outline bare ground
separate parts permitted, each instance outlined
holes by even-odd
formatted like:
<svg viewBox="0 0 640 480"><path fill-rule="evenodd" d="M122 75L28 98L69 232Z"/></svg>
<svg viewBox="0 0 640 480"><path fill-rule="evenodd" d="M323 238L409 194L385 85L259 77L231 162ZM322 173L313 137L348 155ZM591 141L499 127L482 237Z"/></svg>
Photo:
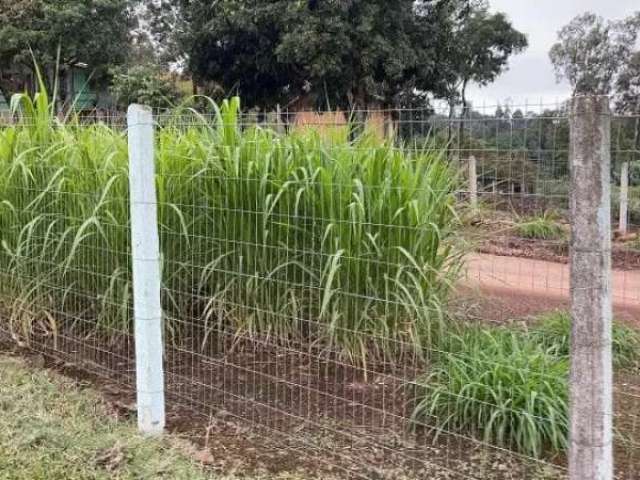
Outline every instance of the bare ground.
<svg viewBox="0 0 640 480"><path fill-rule="evenodd" d="M414 432L410 427L413 391L410 381L418 373L409 366L372 365L366 370L346 365L331 355L310 350L292 352L292 348L252 342L232 349L198 355L170 348L166 362L169 430L195 440L211 454L211 466L221 473L261 474L315 478L396 480L439 479L474 479L501 480L562 478L562 468L554 466L554 459L533 460L462 435L444 434L437 436L426 424ZM36 348L49 353L42 356L41 364L59 371L79 381L96 385L108 401L115 415L128 418L135 413L135 399L132 394L132 359L127 360L130 339L122 339L107 348L93 348L99 342L67 336L58 340L55 352L49 350L47 339L40 339Z"/></svg>

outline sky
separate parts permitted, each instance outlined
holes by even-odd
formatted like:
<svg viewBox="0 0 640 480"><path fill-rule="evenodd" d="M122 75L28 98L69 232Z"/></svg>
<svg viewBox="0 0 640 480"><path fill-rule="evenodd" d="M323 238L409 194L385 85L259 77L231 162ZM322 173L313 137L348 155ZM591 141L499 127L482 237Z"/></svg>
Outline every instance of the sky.
<svg viewBox="0 0 640 480"><path fill-rule="evenodd" d="M528 35L529 47L525 52L511 59L508 71L498 78L496 82L486 88L470 87L469 96L475 106L502 104L506 103L519 105L544 103L549 104L561 101L569 95L571 90L567 83L557 84L555 73L549 59L548 52L557 39L557 32L577 15L587 11L592 11L608 19L621 19L640 9L640 0L489 0L492 10L506 13L512 21L514 27Z"/></svg>

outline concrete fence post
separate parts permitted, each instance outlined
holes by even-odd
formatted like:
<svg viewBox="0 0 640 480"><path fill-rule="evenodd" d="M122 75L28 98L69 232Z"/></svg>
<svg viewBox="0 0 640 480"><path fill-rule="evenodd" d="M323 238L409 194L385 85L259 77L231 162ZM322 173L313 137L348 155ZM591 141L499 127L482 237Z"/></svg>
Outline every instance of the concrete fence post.
<svg viewBox="0 0 640 480"><path fill-rule="evenodd" d="M281 135L285 133L285 127L283 123L282 116L282 112L280 104L276 104L276 113L275 111L276 118L276 132Z"/></svg>
<svg viewBox="0 0 640 480"><path fill-rule="evenodd" d="M612 331L610 176L610 140L611 118L608 97L579 96L572 100L570 126L571 193L570 204L572 230L571 253L571 317L570 430L569 474L571 480L609 480L613 478L612 427L612 355L611 351Z"/></svg>
<svg viewBox="0 0 640 480"><path fill-rule="evenodd" d="M471 155L468 160L469 192L469 198L471 206L475 209L478 203L478 192L477 169L477 162L475 156Z"/></svg>
<svg viewBox="0 0 640 480"><path fill-rule="evenodd" d="M624 161L621 166L620 175L619 222L619 233L622 235L626 235L628 231L628 205L629 183L629 161Z"/></svg>
<svg viewBox="0 0 640 480"><path fill-rule="evenodd" d="M160 263L156 189L155 184L154 134L153 117L150 109L140 105L131 105L128 110L129 173L130 195L134 315L138 427L142 433L151 435L162 434L165 423L162 324L162 312L160 298Z"/></svg>

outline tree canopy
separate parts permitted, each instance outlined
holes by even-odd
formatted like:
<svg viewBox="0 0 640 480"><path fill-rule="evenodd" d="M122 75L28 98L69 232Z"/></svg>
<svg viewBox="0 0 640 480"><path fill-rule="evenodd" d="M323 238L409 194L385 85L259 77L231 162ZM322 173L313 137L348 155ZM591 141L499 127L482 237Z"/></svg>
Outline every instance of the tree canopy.
<svg viewBox="0 0 640 480"><path fill-rule="evenodd" d="M616 92L616 109L623 112L640 114L640 49L632 55L622 68L616 82L615 88Z"/></svg>
<svg viewBox="0 0 640 480"><path fill-rule="evenodd" d="M485 87L492 82L507 68L510 57L515 54L522 52L528 45L528 40L524 34L514 29L507 17L502 13L490 13L487 2L478 2L460 13L457 17L457 21L450 24L444 55L439 61L439 65L444 67L446 74L446 96L452 103L459 100L466 109L466 88L472 82Z"/></svg>
<svg viewBox="0 0 640 480"><path fill-rule="evenodd" d="M61 66L87 63L99 75L106 72L109 66L125 62L127 56L130 32L133 25L133 0L0 0L0 87L12 91L23 88L24 75L32 71L34 58L46 73L52 71L56 64L58 48L60 48L60 62Z"/></svg>
<svg viewBox="0 0 640 480"><path fill-rule="evenodd" d="M151 28L167 53L184 64L199 83L218 87L224 94L239 93L247 104L267 107L277 103L301 106L359 107L401 105L429 93L438 96L451 96L452 84L459 88L470 82L488 83L505 69L510 56L526 47L526 37L515 30L504 15L489 13L485 2L474 0L355 0L337 2L328 0L220 0L213 2L206 0L147 0ZM476 43L462 48L467 39Z"/></svg>
<svg viewBox="0 0 640 480"><path fill-rule="evenodd" d="M621 21L608 21L592 13L588 12L576 17L558 32L558 41L550 50L550 58L554 66L559 80L565 79L569 81L575 94L609 94L613 91L617 78L624 66L630 62L640 31L640 12Z"/></svg>

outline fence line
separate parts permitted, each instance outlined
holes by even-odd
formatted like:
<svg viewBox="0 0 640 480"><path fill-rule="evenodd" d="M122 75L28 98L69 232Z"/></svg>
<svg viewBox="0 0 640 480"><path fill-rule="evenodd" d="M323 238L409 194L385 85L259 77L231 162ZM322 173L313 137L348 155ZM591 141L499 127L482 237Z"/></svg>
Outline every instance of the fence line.
<svg viewBox="0 0 640 480"><path fill-rule="evenodd" d="M205 441L221 461L252 461L273 470L298 470L323 478L563 478L568 474L569 444L569 298L574 297L574 318L582 318L599 284L570 282L569 252L570 196L570 112L563 106L508 113L477 109L462 118L417 109L377 112L390 118L383 132L367 128L364 114L348 121L318 119L296 126L293 112L262 118L241 115L229 101L218 116L161 113L145 119L129 119L128 136L98 123L38 125L32 118L0 130L0 162L7 174L0 182L0 231L4 232L0 261L2 330L10 340L81 367L120 386L122 396L140 387L157 394L151 402L139 396L138 409L153 405L151 421L139 413L143 432L162 430L162 390L154 387L163 375L168 418L191 432L206 431ZM635 117L614 115L611 121L611 170L598 171L603 178L610 173L610 217L627 219L627 233L616 236L611 255L614 267L612 296L618 318L613 331L615 454L617 478L633 478L639 462L637 412L639 391L637 313L640 309L640 255L635 236L640 218L638 152L634 139ZM140 189L134 174L155 149L155 189L150 162ZM149 278L139 274L140 258L161 270ZM589 194L597 177L588 175L579 192ZM157 228L159 251L149 229L138 230L139 222ZM605 279L595 272L583 280L593 282ZM628 190L624 191L624 164L628 164ZM586 262L589 269L606 268L604 263ZM143 129L148 143L138 143ZM591 231L598 222L581 225ZM147 337L144 326L156 327Z"/></svg>

